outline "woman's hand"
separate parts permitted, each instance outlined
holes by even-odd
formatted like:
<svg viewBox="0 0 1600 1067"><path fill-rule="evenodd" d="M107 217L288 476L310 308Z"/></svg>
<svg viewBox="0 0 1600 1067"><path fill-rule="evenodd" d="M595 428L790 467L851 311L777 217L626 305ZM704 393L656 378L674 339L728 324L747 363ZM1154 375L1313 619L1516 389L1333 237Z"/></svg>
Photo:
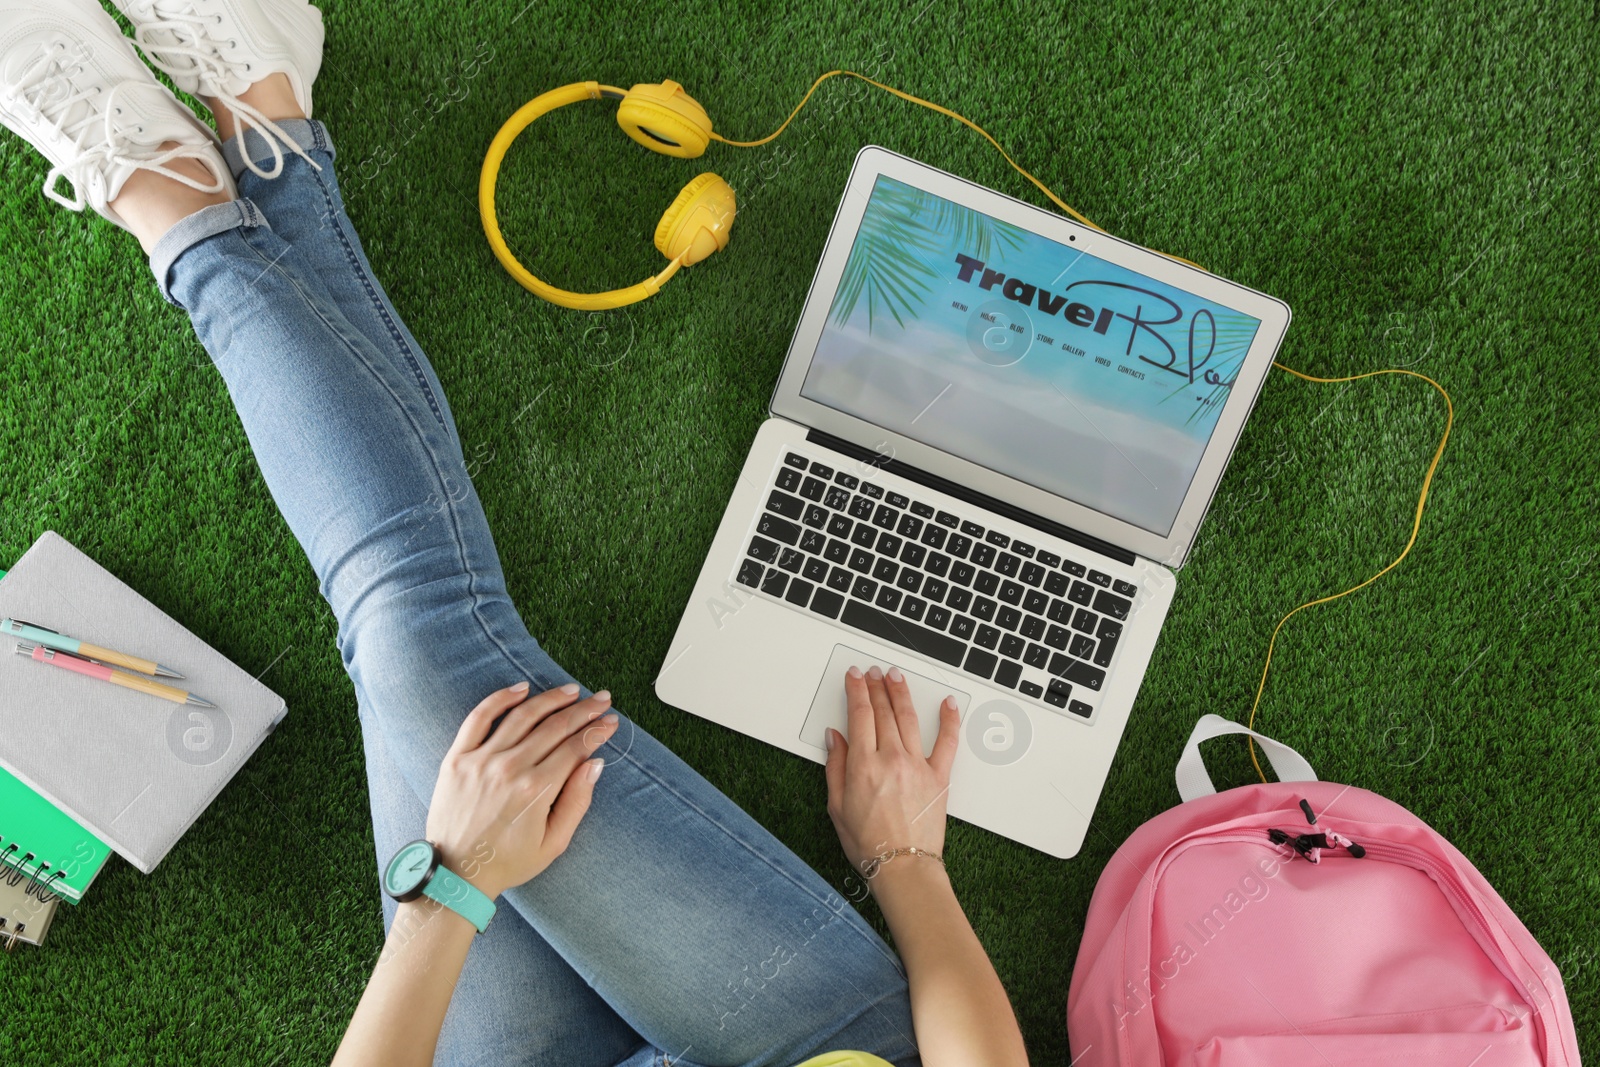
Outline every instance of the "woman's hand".
<svg viewBox="0 0 1600 1067"><path fill-rule="evenodd" d="M882 911L907 976L916 1038L924 1067L1027 1067L1026 1051L1007 995L957 900L946 869L930 859L900 856L881 867L867 883ZM958 745L961 717L953 696L941 702L939 735L930 756L923 758L920 726L902 673L892 668L886 676L875 666L865 674L853 667L847 672L848 742L834 730L828 730L828 810L850 862L860 871L862 862L893 848L914 846L942 856L949 780Z"/></svg>
<svg viewBox="0 0 1600 1067"><path fill-rule="evenodd" d="M577 685L565 685L528 698L528 682L489 695L465 719L441 766L427 820L426 836L440 851L442 863L493 899L543 872L568 846L590 803L604 760L587 758L616 730L617 715L594 721L610 708L610 693L603 691L579 703ZM502 713L505 717L491 735L491 726Z"/></svg>
<svg viewBox="0 0 1600 1067"><path fill-rule="evenodd" d="M875 665L865 675L854 666L847 673L845 682L848 710L848 742L833 729L827 730L828 756L826 770L829 795L828 810L848 859L860 871L862 862L889 849L913 846L939 854L943 851L948 787L961 721L953 696L941 703L939 734L930 757L923 757L920 725L902 672L892 667L886 676Z"/></svg>

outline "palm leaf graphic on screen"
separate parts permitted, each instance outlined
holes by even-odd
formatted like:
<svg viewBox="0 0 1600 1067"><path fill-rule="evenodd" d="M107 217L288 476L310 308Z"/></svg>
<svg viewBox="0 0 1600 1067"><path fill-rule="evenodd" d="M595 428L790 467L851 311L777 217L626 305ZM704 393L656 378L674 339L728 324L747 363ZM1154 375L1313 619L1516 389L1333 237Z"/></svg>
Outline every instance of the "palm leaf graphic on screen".
<svg viewBox="0 0 1600 1067"><path fill-rule="evenodd" d="M1196 403L1184 425L1216 415L1228 396L1233 378L1238 374L1259 326L1257 320L1244 315L1219 309L1213 312L1212 328L1214 340L1210 356L1205 358L1204 367L1216 372L1223 382L1211 386L1203 398L1193 392L1197 384L1211 384L1204 381L1180 386L1163 399L1163 403L1185 395Z"/></svg>
<svg viewBox="0 0 1600 1067"><path fill-rule="evenodd" d="M893 180L881 177L864 216L854 245L843 272L833 311L834 322L841 327L850 317L863 295L867 298L868 328L871 333L880 306L904 329L904 315L914 318L931 291L931 285L954 267L954 254L959 251L985 261L1002 245L1016 249L1025 243L1025 231L1014 225L996 220L979 212Z"/></svg>

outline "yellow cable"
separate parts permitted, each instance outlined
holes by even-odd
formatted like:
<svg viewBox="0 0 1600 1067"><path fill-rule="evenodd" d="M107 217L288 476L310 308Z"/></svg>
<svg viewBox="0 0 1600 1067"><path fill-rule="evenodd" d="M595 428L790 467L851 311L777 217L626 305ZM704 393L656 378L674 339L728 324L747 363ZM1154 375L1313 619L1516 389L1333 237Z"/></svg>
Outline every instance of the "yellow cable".
<svg viewBox="0 0 1600 1067"><path fill-rule="evenodd" d="M1371 584L1398 565L1411 550L1418 536L1422 516L1434 474L1444 452L1453 423L1453 404L1449 395L1434 379L1414 371L1402 369L1383 369L1340 378L1324 378L1308 375L1275 361L1274 366L1304 380L1321 383L1347 382L1387 374L1407 375L1426 381L1443 395L1447 406L1447 419L1444 431L1426 473L1417 505L1411 535L1402 552L1387 566L1364 581L1341 592L1301 604L1284 616L1274 629L1247 725L1251 729L1260 702L1278 633L1291 616L1306 608L1341 598ZM1262 782L1266 782L1252 738L1246 735L1252 762Z"/></svg>
<svg viewBox="0 0 1600 1067"><path fill-rule="evenodd" d="M1397 566L1409 554L1419 534L1421 520L1433 477L1445 449L1453 423L1453 404L1447 391L1434 379L1414 371L1403 369L1382 369L1340 378L1325 378L1308 375L1274 360L1274 367L1307 381L1329 384L1353 381L1386 374L1408 375L1425 381L1439 391L1447 404L1447 419L1444 431L1425 476L1415 512L1411 535L1402 552L1387 566L1361 583L1337 593L1301 604L1282 617L1273 631L1247 726L1252 729L1270 667L1278 633L1289 618L1306 608L1341 598L1369 585ZM853 71L833 70L820 76L786 119L772 134L755 141L739 142L711 133L711 139L735 147L756 147L774 140L789 125L824 80L842 74L857 78L896 96L956 119L985 137L1019 173L1026 177L1060 208L1085 225L1103 232L1107 232L1064 202L1038 179L1015 162L994 137L959 113L880 83ZM1266 782L1252 738L1247 737L1252 762L1262 781ZM1179 256L1151 249L1159 254L1204 270L1199 264Z"/></svg>
<svg viewBox="0 0 1600 1067"><path fill-rule="evenodd" d="M819 76L793 111L773 133L759 140L744 142L731 140L714 133L710 134L711 139L733 147L756 147L772 141L790 124L824 80L841 74L857 78L907 101L923 106L957 120L982 135L995 147L1011 166L1030 181L1065 212L1085 225L1102 232L1107 232L1062 200L1038 179L1015 162L995 138L975 123L954 111L883 84L853 71L837 69ZM1151 249L1161 255L1203 269L1191 261L1175 255Z"/></svg>

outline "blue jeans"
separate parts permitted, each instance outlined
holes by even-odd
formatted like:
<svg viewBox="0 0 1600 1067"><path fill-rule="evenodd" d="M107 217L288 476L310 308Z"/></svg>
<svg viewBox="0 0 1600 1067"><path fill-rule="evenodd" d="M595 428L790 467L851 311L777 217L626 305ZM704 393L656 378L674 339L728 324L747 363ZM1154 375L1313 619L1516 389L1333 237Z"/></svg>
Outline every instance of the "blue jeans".
<svg viewBox="0 0 1600 1067"><path fill-rule="evenodd" d="M269 489L310 561L338 623L338 649L356 690L379 863L422 833L438 767L465 714L490 692L527 678L536 691L574 681L532 638L508 596L500 563L440 381L373 275L341 202L327 130L317 121L282 123L322 169L287 153L280 177L264 180L244 168L236 140L225 147L242 199L201 210L178 223L151 252L151 264L164 297L184 309L228 388ZM497 1065L790 1065L827 1050L864 1049L903 1067L918 1064L904 970L894 952L829 884L717 789L623 714L618 732L596 753L607 760L592 805L569 850L538 878L505 894L497 918L472 946L441 1037L439 1063ZM247 135L255 158L268 156L255 133ZM384 897L385 928L395 919L395 904Z"/></svg>

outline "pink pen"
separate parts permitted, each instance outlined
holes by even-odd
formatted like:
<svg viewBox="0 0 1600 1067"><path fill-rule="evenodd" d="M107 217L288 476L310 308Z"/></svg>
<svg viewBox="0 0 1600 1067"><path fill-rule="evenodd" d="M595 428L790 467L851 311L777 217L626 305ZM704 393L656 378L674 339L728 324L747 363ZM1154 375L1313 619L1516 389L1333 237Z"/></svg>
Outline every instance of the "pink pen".
<svg viewBox="0 0 1600 1067"><path fill-rule="evenodd" d="M177 703L212 708L216 708L214 704L180 689L157 682L147 677L117 670L71 653L25 642L18 642L15 651L36 661Z"/></svg>

